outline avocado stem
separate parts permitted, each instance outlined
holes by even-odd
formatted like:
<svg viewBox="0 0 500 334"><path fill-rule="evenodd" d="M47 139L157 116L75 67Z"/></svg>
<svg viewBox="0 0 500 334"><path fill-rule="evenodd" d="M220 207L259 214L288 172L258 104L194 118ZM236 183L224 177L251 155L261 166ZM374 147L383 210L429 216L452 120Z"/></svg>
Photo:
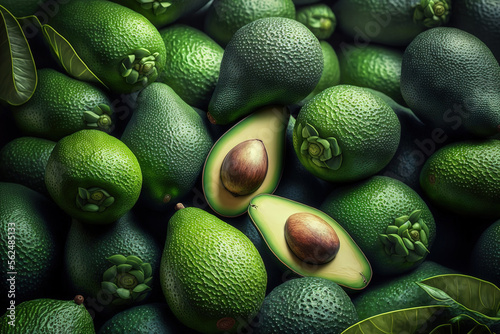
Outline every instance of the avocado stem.
<svg viewBox="0 0 500 334"><path fill-rule="evenodd" d="M216 124L216 120L215 119L210 113L211 112L207 112L207 117L210 123L215 125Z"/></svg>
<svg viewBox="0 0 500 334"><path fill-rule="evenodd" d="M76 295L74 298L74 302L78 305L82 305L84 302L84 297L81 295Z"/></svg>

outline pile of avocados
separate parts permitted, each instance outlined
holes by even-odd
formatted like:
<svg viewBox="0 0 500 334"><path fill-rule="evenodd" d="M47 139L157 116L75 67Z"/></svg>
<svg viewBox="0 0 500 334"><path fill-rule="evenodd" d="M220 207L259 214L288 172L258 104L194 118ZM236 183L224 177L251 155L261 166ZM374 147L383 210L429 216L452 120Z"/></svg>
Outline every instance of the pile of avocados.
<svg viewBox="0 0 500 334"><path fill-rule="evenodd" d="M185 333L330 334L428 333L433 334L500 333L500 2L483 0L0 0L0 307L0 332L63 334Z"/></svg>

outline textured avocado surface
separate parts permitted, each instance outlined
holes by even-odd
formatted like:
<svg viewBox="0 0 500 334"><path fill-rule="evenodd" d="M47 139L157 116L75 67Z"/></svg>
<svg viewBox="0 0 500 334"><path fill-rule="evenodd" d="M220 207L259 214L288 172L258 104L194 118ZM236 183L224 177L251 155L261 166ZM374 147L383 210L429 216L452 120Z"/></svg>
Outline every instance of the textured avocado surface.
<svg viewBox="0 0 500 334"><path fill-rule="evenodd" d="M163 211L178 199L185 195L192 189L201 173L205 158L213 143L209 133L200 115L177 95L167 84L157 82L152 84L141 91L137 100L137 107L124 132L121 139L131 150L138 159L143 175L143 187L141 195L141 203L147 207Z"/></svg>
<svg viewBox="0 0 500 334"><path fill-rule="evenodd" d="M167 302L175 315L186 325L202 333L235 333L241 326L245 326L257 313L264 299L267 280L266 270L261 256L251 241L240 231L205 211L194 207L180 208L172 217L169 222L166 241L161 261L160 274L161 285Z"/></svg>
<svg viewBox="0 0 500 334"><path fill-rule="evenodd" d="M266 334L300 333L321 334L325 333L338 334L358 321L358 315L350 298L340 286L327 279L316 277L305 277L290 280L276 287L265 299L259 315L259 325L256 329L257 333Z"/></svg>
<svg viewBox="0 0 500 334"><path fill-rule="evenodd" d="M500 217L500 140L492 139L476 140L463 141L447 145L436 152L428 159L422 169L420 176L420 183L427 196L438 205L456 213L479 217L494 218Z"/></svg>
<svg viewBox="0 0 500 334"><path fill-rule="evenodd" d="M7 317L7 313L0 317L0 331L3 333L15 334L34 333L63 333L86 334L94 334L95 332L93 321L89 313L83 304L77 303L73 300L68 301L45 298L43 299L36 299L23 302L16 307L14 327L7 322L11 319Z"/></svg>

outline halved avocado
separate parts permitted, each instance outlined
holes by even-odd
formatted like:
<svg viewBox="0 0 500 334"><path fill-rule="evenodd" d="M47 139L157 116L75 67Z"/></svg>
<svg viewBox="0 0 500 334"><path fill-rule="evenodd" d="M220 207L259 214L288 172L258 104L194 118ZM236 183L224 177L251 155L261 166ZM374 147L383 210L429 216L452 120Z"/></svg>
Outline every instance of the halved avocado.
<svg viewBox="0 0 500 334"><path fill-rule="evenodd" d="M239 122L222 135L212 148L207 157L203 171L202 184L205 198L210 207L221 216L234 217L245 213L251 199L255 196L262 193L272 193L276 188L281 177L285 152L285 138L289 115L288 109L283 106L267 106L256 111ZM245 195L236 195L227 190L221 179L221 168L224 160L230 151L238 145L249 140L260 140L264 146L267 156L267 172L264 179L255 191Z"/></svg>
<svg viewBox="0 0 500 334"><path fill-rule="evenodd" d="M262 194L251 199L248 209L249 215L269 248L279 261L288 268L300 276L307 276L320 277L332 280L338 284L352 290L359 290L365 288L369 283L372 277L371 265L362 251L342 226L329 216L317 209L276 195ZM288 245L285 236L285 224L289 216L298 213L307 213L315 215L327 222L335 231L340 242L340 247L337 254L331 261L324 264L311 264L303 261L297 257Z"/></svg>

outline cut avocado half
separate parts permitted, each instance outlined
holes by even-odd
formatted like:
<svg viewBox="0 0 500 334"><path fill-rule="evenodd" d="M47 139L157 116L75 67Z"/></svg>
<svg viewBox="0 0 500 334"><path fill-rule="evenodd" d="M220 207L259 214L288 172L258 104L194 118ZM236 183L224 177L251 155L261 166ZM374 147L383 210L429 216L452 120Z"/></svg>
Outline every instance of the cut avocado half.
<svg viewBox="0 0 500 334"><path fill-rule="evenodd" d="M344 287L353 290L359 290L365 288L369 283L372 277L371 265L362 251L343 227L332 218L321 211L311 207L279 196L267 194L260 194L251 200L248 209L249 215L269 248L279 261L292 271L301 276L321 277L331 280ZM296 213L306 213L314 215L327 222L335 231L340 242L340 246L336 255L331 261L324 264L312 264L302 261L290 248L285 237L285 225L288 218Z"/></svg>
<svg viewBox="0 0 500 334"><path fill-rule="evenodd" d="M256 111L239 122L222 135L212 148L207 157L202 176L202 185L205 198L210 207L221 216L230 217L238 216L246 212L251 199L258 194L274 192L280 180L283 167L286 131L289 118L289 110L284 106L267 106ZM259 185L250 193L242 195L235 194L227 189L221 177L221 169L225 160L226 156L235 156L229 153L237 146L242 147L251 145L239 145L247 141L259 141L259 145L263 145L267 159L267 170L259 181ZM252 161L244 159L251 159L252 154L248 151L238 154L243 161L240 165L244 171L246 166L252 165ZM246 180L251 178L241 174L236 180ZM262 151L258 159L262 159Z"/></svg>

